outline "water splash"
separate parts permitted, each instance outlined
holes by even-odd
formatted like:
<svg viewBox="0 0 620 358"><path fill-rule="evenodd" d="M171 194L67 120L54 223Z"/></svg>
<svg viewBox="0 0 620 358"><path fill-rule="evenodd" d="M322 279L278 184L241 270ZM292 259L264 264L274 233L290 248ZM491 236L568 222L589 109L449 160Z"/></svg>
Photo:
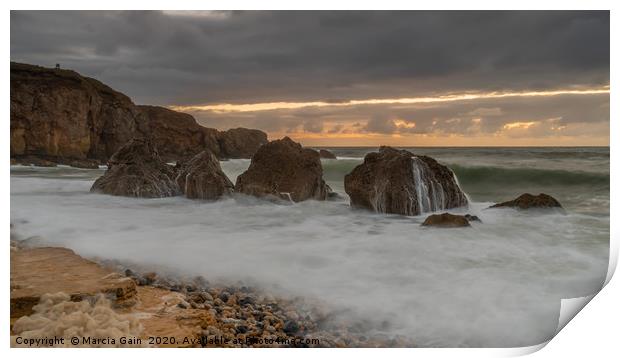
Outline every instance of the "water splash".
<svg viewBox="0 0 620 358"><path fill-rule="evenodd" d="M447 209L447 205L445 189L428 165L428 164L418 157L412 157L412 166L413 176L416 193L416 210L419 214ZM458 182L454 176L455 183L458 187Z"/></svg>

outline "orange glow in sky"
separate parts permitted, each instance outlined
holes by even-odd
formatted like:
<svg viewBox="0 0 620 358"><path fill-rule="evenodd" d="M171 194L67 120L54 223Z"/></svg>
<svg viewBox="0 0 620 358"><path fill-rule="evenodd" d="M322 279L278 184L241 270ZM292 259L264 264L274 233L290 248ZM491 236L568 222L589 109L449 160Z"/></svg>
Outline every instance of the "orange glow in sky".
<svg viewBox="0 0 620 358"><path fill-rule="evenodd" d="M610 90L608 85L604 87L587 89L566 89L546 91L504 92L483 92L441 95L433 97L396 98L378 99L368 99L352 100L344 102L330 102L320 101L298 102L277 102L242 104L221 104L190 106L170 106L171 109L182 112L205 111L211 111L220 113L233 112L253 112L270 110L291 109L296 109L308 107L335 107L365 105L390 104L411 104L434 103L487 99L493 99L513 97L537 97L567 95L578 95L609 94Z"/></svg>

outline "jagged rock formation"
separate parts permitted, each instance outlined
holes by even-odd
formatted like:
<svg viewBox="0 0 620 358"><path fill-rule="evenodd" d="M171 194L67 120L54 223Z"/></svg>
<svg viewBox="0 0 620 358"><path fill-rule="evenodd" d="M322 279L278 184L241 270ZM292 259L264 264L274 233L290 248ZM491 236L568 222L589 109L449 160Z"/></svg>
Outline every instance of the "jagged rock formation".
<svg viewBox="0 0 620 358"><path fill-rule="evenodd" d="M104 175L97 179L91 187L91 191L120 196L155 198L179 195L180 190L175 180L175 170L160 159L156 149L149 139L136 138L131 140L117 151L108 162L108 168Z"/></svg>
<svg viewBox="0 0 620 358"><path fill-rule="evenodd" d="M227 177L222 170L218 160L215 155L208 151L203 151L186 162L177 163L177 172L176 181L179 187L187 198L193 199L216 200L223 196L232 194L234 190L234 185Z"/></svg>
<svg viewBox="0 0 620 358"><path fill-rule="evenodd" d="M161 158L165 161L169 162L191 157L205 150L208 150L218 156L220 155L220 149L218 138L220 134L216 129L203 127L197 123L193 116L188 114L174 111L163 107L153 106L138 106L143 113L148 117L151 130L151 138L158 151Z"/></svg>
<svg viewBox="0 0 620 358"><path fill-rule="evenodd" d="M425 212L442 210L467 205L467 198L460 188L452 171L428 156L417 156L407 150L399 150L389 147L381 147L379 151L367 154L363 163L354 168L352 172L345 176L345 189L351 200L351 206L370 210L381 213L389 213L405 215L419 215Z"/></svg>
<svg viewBox="0 0 620 358"><path fill-rule="evenodd" d="M263 131L240 128L220 132L215 129L200 126L191 115L173 111L162 107L146 106L136 106L130 98L94 79L82 76L74 71L48 68L11 62L11 107L10 112L11 132L10 157L20 163L36 165L44 161L86 167L95 167L109 158L123 145L132 138L151 138L165 161L173 161L192 156L204 150L209 150L221 158L250 158L262 144L267 143L267 136Z"/></svg>
<svg viewBox="0 0 620 358"><path fill-rule="evenodd" d="M263 144L268 143L267 134L257 129L235 128L223 132L219 132L218 136L220 149L220 156L224 158L251 158Z"/></svg>
<svg viewBox="0 0 620 358"><path fill-rule="evenodd" d="M494 208L509 207L521 209L540 208L557 208L561 209L562 207L560 203L556 199L549 195L542 193L536 196L526 193L513 200L500 203L491 206L490 208Z"/></svg>
<svg viewBox="0 0 620 358"><path fill-rule="evenodd" d="M148 121L128 97L92 78L84 77L73 71L46 68L11 62L11 73L10 115L11 123L11 157L33 156L57 162L62 161L92 159L104 161L109 157L131 138L148 135Z"/></svg>
<svg viewBox="0 0 620 358"><path fill-rule="evenodd" d="M320 157L326 159L337 159L337 158L331 151L324 149L320 149L319 152Z"/></svg>
<svg viewBox="0 0 620 358"><path fill-rule="evenodd" d="M309 199L325 200L328 192L327 187L322 177L323 172L319 155L315 150L304 148L286 136L282 139L273 141L260 147L253 157L249 168L237 178L235 188L237 192L260 197L268 196L288 199L297 202Z"/></svg>

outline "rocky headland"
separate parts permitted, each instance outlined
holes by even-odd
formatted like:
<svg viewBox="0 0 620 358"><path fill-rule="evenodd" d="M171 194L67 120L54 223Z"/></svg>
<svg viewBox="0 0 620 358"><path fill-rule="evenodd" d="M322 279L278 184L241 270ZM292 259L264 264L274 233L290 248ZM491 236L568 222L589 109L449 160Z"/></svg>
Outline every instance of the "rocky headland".
<svg viewBox="0 0 620 358"><path fill-rule="evenodd" d="M239 128L222 131L200 126L191 115L174 111L161 107L135 105L129 97L92 78L82 76L75 71L50 68L11 62L10 73L10 119L11 133L10 150L12 162L37 165L55 163L90 168L104 163L122 146L132 138L151 138L163 161L177 161L207 149L220 158L250 158L262 144L267 143L267 134L259 130Z"/></svg>

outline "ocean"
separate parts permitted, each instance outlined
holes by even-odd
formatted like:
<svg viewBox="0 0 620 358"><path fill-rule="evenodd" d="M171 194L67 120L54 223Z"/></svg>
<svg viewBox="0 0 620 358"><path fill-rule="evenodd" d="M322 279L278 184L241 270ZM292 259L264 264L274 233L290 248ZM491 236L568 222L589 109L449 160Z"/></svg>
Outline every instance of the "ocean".
<svg viewBox="0 0 620 358"><path fill-rule="evenodd" d="M340 148L329 148L339 159L322 159L325 180L343 200L279 205L244 196L213 202L194 201L183 198L142 199L108 196L88 192L93 182L105 169L91 170L59 166L52 168L11 166L11 222L17 235L41 245L67 246L85 257L125 262L176 275L202 275L213 281L249 283L284 296L301 296L321 303L338 319L359 321L368 334L409 336L420 347L510 347L536 345L553 337L557 328L561 299L589 295L601 289L607 273L609 253L609 147L515 148L407 148L415 153L431 156L452 169L471 203L468 208L448 210L455 213L471 213L482 219L471 228L451 229L424 228L419 225L428 214L412 217L378 214L350 209L342 180L373 148ZM486 209L490 204L515 198L524 192L551 194L566 208L566 214L517 211L510 209ZM250 160L221 161L222 168L232 181L249 166Z"/></svg>

